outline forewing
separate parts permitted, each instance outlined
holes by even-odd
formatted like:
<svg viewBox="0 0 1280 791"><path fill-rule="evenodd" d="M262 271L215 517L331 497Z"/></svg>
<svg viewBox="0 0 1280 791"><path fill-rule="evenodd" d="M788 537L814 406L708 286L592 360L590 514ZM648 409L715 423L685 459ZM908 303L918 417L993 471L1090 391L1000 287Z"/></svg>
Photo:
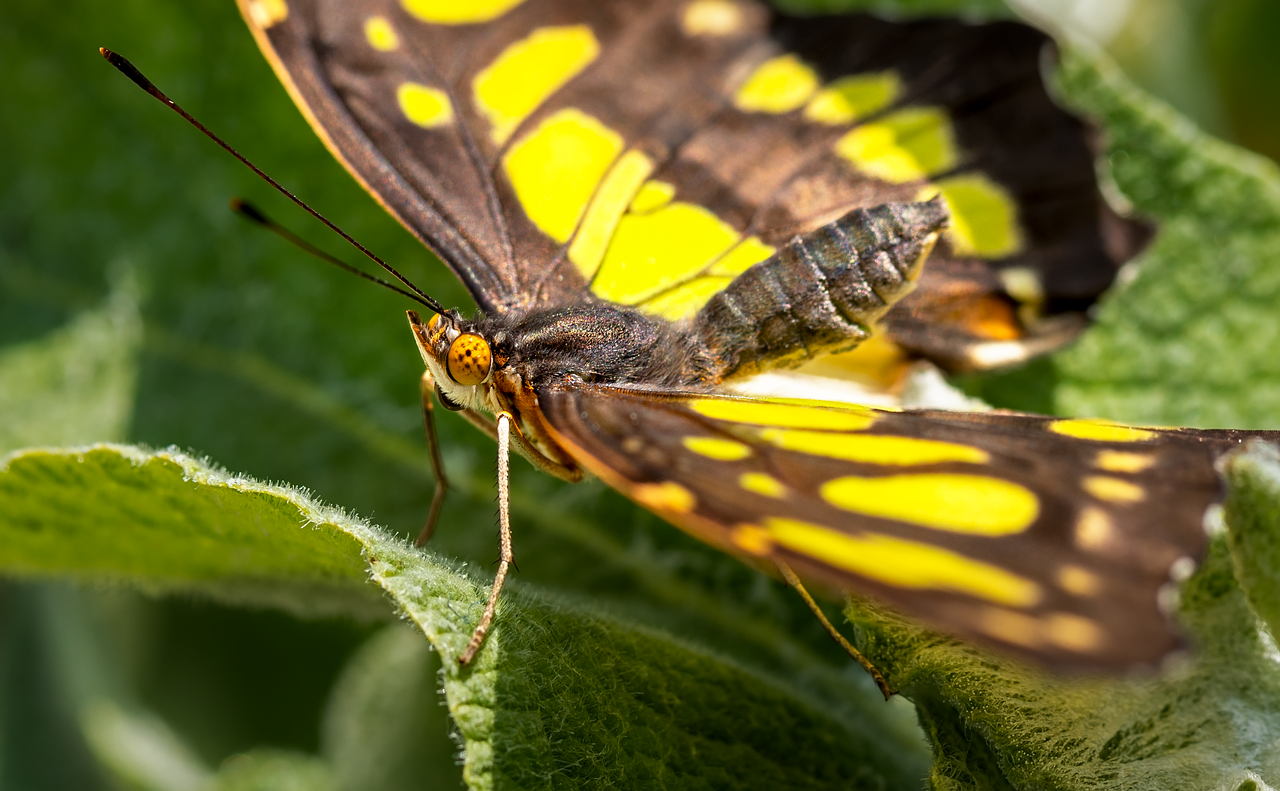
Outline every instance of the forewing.
<svg viewBox="0 0 1280 791"><path fill-rule="evenodd" d="M1174 571L1200 559L1206 542L1202 519L1221 491L1214 457L1245 438L1244 432L1131 429L1098 422L1053 419L1014 413L893 412L843 405L688 394L668 395L604 386L568 385L539 391L541 409L560 442L593 474L704 541L767 567L781 559L809 580L868 595L943 629L1049 665L1077 669L1113 669L1154 664L1179 644L1159 601Z"/></svg>
<svg viewBox="0 0 1280 791"><path fill-rule="evenodd" d="M601 2L594 0L402 0L239 0L252 28L320 135L375 196L455 269L486 310L606 299L674 319L687 318L735 276L796 233L812 229L854 208L943 193L955 217L918 290L887 322L893 338L952 367L982 366L974 344L1024 340L1039 333L1036 316L1083 309L1104 289L1143 236L1138 227L1111 214L1098 193L1085 126L1052 104L1039 73L1047 37L1017 23L971 25L957 21L894 23L859 15L802 19L778 16L762 4L729 0Z"/></svg>

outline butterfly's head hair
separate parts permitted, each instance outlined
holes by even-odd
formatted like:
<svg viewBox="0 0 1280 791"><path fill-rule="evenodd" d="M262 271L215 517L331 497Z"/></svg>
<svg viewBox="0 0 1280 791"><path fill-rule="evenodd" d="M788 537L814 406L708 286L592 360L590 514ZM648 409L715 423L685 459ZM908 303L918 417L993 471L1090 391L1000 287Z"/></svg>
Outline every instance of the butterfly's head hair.
<svg viewBox="0 0 1280 791"><path fill-rule="evenodd" d="M434 378L441 401L448 408L474 408L484 403L484 391L493 371L493 354L489 340L473 330L472 323L463 319L455 309L437 313L424 322L416 311L409 310L408 318L424 362Z"/></svg>

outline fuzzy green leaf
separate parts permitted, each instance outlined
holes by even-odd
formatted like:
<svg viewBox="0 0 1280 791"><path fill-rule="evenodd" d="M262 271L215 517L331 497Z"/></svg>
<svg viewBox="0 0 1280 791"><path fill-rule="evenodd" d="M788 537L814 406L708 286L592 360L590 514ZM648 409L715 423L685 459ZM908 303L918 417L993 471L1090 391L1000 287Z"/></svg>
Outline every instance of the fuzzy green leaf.
<svg viewBox="0 0 1280 791"><path fill-rule="evenodd" d="M266 488L205 467L179 454L154 456L123 446L103 446L74 453L23 451L0 463L0 567L12 575L50 574L73 575L97 581L122 581L154 591L197 591L229 603L278 606L300 614L351 613L367 616L384 614L386 608L367 584L361 543L322 526L347 519L335 509L303 511L299 494L280 487Z"/></svg>
<svg viewBox="0 0 1280 791"><path fill-rule="evenodd" d="M1224 469L1232 485L1232 495L1226 505L1225 517L1231 528L1228 534L1228 542L1236 576L1254 610L1267 626L1271 635L1280 635L1280 449L1266 443L1252 443L1224 460Z"/></svg>
<svg viewBox="0 0 1280 791"><path fill-rule="evenodd" d="M911 788L921 770L919 747L903 724L899 707L878 704L856 719L789 679L821 678L823 690L840 690L845 699L867 699L866 684L832 672L797 645L774 645L788 671L773 679L657 630L633 625L585 605L509 589L500 610L501 623L471 668L459 668L454 660L467 642L485 596L485 585L380 529L314 502L305 493L231 476L176 453L149 454L117 445L70 452L35 451L12 456L0 474L0 566L9 572L59 571L165 589L190 588L245 604L302 608L316 594L358 612L368 607L366 574L445 656L445 686L450 713L465 742L464 776L473 788L536 787L550 780L577 786L696 783L768 788ZM336 699L328 750L343 784L373 748L394 749L375 737L387 727L352 709L366 693L355 690ZM366 662L420 662L393 644L388 650L372 646ZM421 689L421 675L406 673L378 696ZM351 684L369 685L368 674L355 670Z"/></svg>

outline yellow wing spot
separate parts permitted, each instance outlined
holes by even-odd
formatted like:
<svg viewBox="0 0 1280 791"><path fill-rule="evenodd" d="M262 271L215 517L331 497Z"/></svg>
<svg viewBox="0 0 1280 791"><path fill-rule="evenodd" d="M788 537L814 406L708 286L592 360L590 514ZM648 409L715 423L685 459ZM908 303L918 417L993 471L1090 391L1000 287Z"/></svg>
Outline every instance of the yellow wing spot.
<svg viewBox="0 0 1280 791"><path fill-rule="evenodd" d="M696 498L693 493L681 485L669 481L659 483L641 484L634 487L630 493L635 500L645 506L655 510L686 514L692 511L696 503Z"/></svg>
<svg viewBox="0 0 1280 791"><path fill-rule="evenodd" d="M1102 591L1104 582L1098 575L1082 567L1072 564L1068 564L1059 569L1056 576L1059 586L1065 591L1073 595L1083 597L1093 597Z"/></svg>
<svg viewBox="0 0 1280 791"><path fill-rule="evenodd" d="M1094 551L1105 549L1113 545L1116 539L1116 530L1113 522L1109 514L1100 508L1090 506L1082 509L1077 519L1075 530L1075 542L1078 547L1085 550Z"/></svg>
<svg viewBox="0 0 1280 791"><path fill-rule="evenodd" d="M586 25L537 28L528 36L510 45L488 66L476 75L472 83L477 108L487 117L491 125L491 136L496 143L502 144L513 134L521 122L552 94L581 72L599 56L600 46L590 27Z"/></svg>
<svg viewBox="0 0 1280 791"><path fill-rule="evenodd" d="M512 145L503 159L503 165L518 200L533 223L554 240L561 243L568 241L601 180L622 151L623 139L619 134L577 108L565 108L545 119L535 128Z"/></svg>
<svg viewBox="0 0 1280 791"><path fill-rule="evenodd" d="M406 118L413 123L424 128L434 128L450 124L454 117L453 109L448 97L443 91L413 82L404 82L397 89L397 101Z"/></svg>
<svg viewBox="0 0 1280 791"><path fill-rule="evenodd" d="M630 212L638 214L649 213L670 203L674 196L676 190L675 186L669 183L657 180L651 180L644 183L629 207Z"/></svg>
<svg viewBox="0 0 1280 791"><path fill-rule="evenodd" d="M248 13L253 23L260 28L267 29L287 19L289 11L285 0L250 0L247 4Z"/></svg>
<svg viewBox="0 0 1280 791"><path fill-rule="evenodd" d="M996 608L985 608L979 615L974 625L977 630L989 636L1007 643L1028 648L1036 648L1042 646L1044 642L1042 623L1034 616Z"/></svg>
<svg viewBox="0 0 1280 791"><path fill-rule="evenodd" d="M814 401L813 406L769 401L722 399L701 399L689 402L690 408L706 417L733 422L775 427L822 429L830 431L859 431L869 428L875 423L877 416L874 410L857 406L829 405Z"/></svg>
<svg viewBox="0 0 1280 791"><path fill-rule="evenodd" d="M875 114L896 102L902 93L902 83L897 74L891 71L885 73L856 75L840 78L823 87L806 105L804 113L806 119L819 123L836 126L846 125Z"/></svg>
<svg viewBox="0 0 1280 791"><path fill-rule="evenodd" d="M1043 302L1045 298L1044 286L1039 273L1032 269L1025 267L1008 267L999 271L999 277L1002 285L1008 294L1021 303L1036 304Z"/></svg>
<svg viewBox="0 0 1280 791"><path fill-rule="evenodd" d="M785 113L802 107L818 89L820 81L816 72L792 53L767 60L756 68L736 92L733 99L735 106L744 112Z"/></svg>
<svg viewBox="0 0 1280 791"><path fill-rule="evenodd" d="M1036 583L1000 568L939 547L870 533L854 536L802 521L784 518L768 518L765 525L777 544L832 566L897 587L954 591L1008 606L1029 607L1041 600L1042 592Z"/></svg>
<svg viewBox="0 0 1280 791"><path fill-rule="evenodd" d="M1048 616L1045 623L1047 641L1061 648L1079 653L1096 652L1105 642L1105 632L1094 620L1070 613L1058 613Z"/></svg>
<svg viewBox="0 0 1280 791"><path fill-rule="evenodd" d="M1150 440L1159 436L1154 432L1130 427L1103 420L1070 419L1051 422L1048 426L1049 430L1062 435L1079 439L1107 442L1141 442Z"/></svg>
<svg viewBox="0 0 1280 791"><path fill-rule="evenodd" d="M753 236L743 240L717 258L710 259L714 262L705 269L707 275L687 280L668 292L659 294L639 304L641 311L673 321L678 321L693 316L714 296L730 284L737 275L773 254L775 248L761 242L757 237Z"/></svg>
<svg viewBox="0 0 1280 791"><path fill-rule="evenodd" d="M961 255L971 255L987 259L1005 258L1021 251L1025 243L1018 221L1016 200L1000 185L982 174L967 174L940 180L934 185L946 201L951 214L951 224L945 232L955 251ZM931 194L920 198L928 199Z"/></svg>
<svg viewBox="0 0 1280 791"><path fill-rule="evenodd" d="M672 321L678 321L689 317L697 313L715 294L720 292L732 282L732 277L701 277L686 282L671 291L646 300L638 306L642 312Z"/></svg>
<svg viewBox="0 0 1280 791"><path fill-rule="evenodd" d="M485 22L495 19L519 5L523 0L424 0L401 0L402 6L411 14L421 20L430 23L450 25L472 24Z"/></svg>
<svg viewBox="0 0 1280 791"><path fill-rule="evenodd" d="M726 36L741 32L744 21L742 11L737 4L728 0L695 0L686 6L681 15L680 24L682 32L689 36Z"/></svg>
<svg viewBox="0 0 1280 791"><path fill-rule="evenodd" d="M849 461L880 465L915 465L954 462L984 464L991 460L988 453L976 447L938 441L903 437L859 434L855 435L817 431L769 429L760 433L763 439L780 448Z"/></svg>
<svg viewBox="0 0 1280 791"><path fill-rule="evenodd" d="M707 271L708 275L727 277L735 277L757 263L766 259L775 252L775 248L760 241L758 237L752 236L743 240L712 265Z"/></svg>
<svg viewBox="0 0 1280 791"><path fill-rule="evenodd" d="M1127 505L1142 502L1145 498L1145 492L1142 487L1122 479L1106 476L1095 475L1085 477L1082 482L1083 488L1094 497L1109 502L1122 505Z"/></svg>
<svg viewBox="0 0 1280 791"><path fill-rule="evenodd" d="M677 284L696 276L705 265L731 248L739 239L738 233L706 208L683 202L675 202L644 214L625 213L619 223L592 284L592 290L598 297L626 305L635 305Z"/></svg>
<svg viewBox="0 0 1280 791"><path fill-rule="evenodd" d="M1019 533L1032 526L1039 513L1039 501L1031 491L1019 485L1002 479L984 476L957 474L913 474L878 477L845 476L821 485L820 494L829 503L845 510L874 517L910 523L928 528L972 535L999 536Z"/></svg>
<svg viewBox="0 0 1280 791"><path fill-rule="evenodd" d="M758 526L750 524L739 524L732 529L729 537L731 542L737 547L748 554L755 556L763 556L772 552L775 545L768 531Z"/></svg>
<svg viewBox="0 0 1280 791"><path fill-rule="evenodd" d="M1098 453L1094 461L1094 466L1100 469L1111 472L1136 474L1144 471L1157 464L1157 458L1152 454L1146 454L1107 450L1103 450Z"/></svg>
<svg viewBox="0 0 1280 791"><path fill-rule="evenodd" d="M722 461L735 461L747 458L752 454L751 448L745 444L732 440L715 437L685 437L682 444L689 450L699 455Z"/></svg>
<svg viewBox="0 0 1280 791"><path fill-rule="evenodd" d="M365 20L364 31L366 39L375 50L386 52L393 51L399 47L399 38L389 20L382 16L372 16Z"/></svg>
<svg viewBox="0 0 1280 791"><path fill-rule="evenodd" d="M740 475L739 484L742 488L757 494L777 499L786 497L788 490L785 484L765 473L751 472Z"/></svg>
<svg viewBox="0 0 1280 791"><path fill-rule="evenodd" d="M568 252L568 257L577 267L586 281L590 281L600 266L610 241L623 214L653 169L655 164L649 157L637 150L629 150L619 158L605 177L587 209Z"/></svg>
<svg viewBox="0 0 1280 791"><path fill-rule="evenodd" d="M890 183L904 183L953 169L959 160L953 131L945 112L939 108L909 108L893 113L879 121L858 126L838 139L834 145L834 152L868 175Z"/></svg>

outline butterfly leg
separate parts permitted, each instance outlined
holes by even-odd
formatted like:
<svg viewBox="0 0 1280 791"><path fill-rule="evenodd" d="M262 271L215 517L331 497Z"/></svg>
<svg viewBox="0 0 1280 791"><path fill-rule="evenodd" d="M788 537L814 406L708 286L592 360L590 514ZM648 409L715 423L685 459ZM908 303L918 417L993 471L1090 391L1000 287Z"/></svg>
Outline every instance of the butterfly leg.
<svg viewBox="0 0 1280 791"><path fill-rule="evenodd" d="M434 380L429 370L424 370L420 383L420 390L425 437L429 452L435 483L435 489L429 512L425 524L415 541L415 546L423 546L433 535L449 484L445 474L434 418L434 410L432 399L435 388Z"/></svg>
<svg viewBox="0 0 1280 791"><path fill-rule="evenodd" d="M513 559L509 514L509 492L510 430L514 419L508 412L501 412L496 417L496 424L498 447L498 488L500 543L499 567L481 618L466 648L458 659L460 665L468 665L483 643L495 617L497 601Z"/></svg>
<svg viewBox="0 0 1280 791"><path fill-rule="evenodd" d="M794 572L788 565L780 560L774 560L785 581L797 591L831 637L870 674L887 702L894 693L877 667L849 642L830 622Z"/></svg>

